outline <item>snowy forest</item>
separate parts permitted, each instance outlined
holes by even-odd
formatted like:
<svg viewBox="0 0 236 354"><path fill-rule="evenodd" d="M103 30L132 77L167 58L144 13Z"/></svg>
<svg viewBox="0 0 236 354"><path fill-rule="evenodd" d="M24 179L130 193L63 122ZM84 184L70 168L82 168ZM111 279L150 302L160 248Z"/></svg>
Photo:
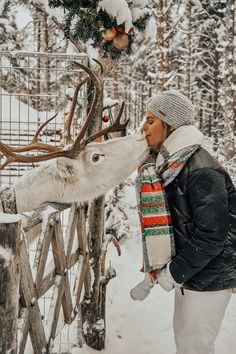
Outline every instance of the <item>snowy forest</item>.
<svg viewBox="0 0 236 354"><path fill-rule="evenodd" d="M225 167L236 184L236 5L235 0L111 0L94 1L72 0L0 0L0 142L14 145L29 144L35 132L43 122L59 111L54 123L49 123L40 140L58 146L66 141L66 118L71 107L76 86L84 74L76 65L76 61L88 67L99 77L102 64L102 92L97 110L98 119L90 133L109 126L119 113L119 108L124 101L123 123L129 121L124 135L135 133L146 113L146 103L149 97L160 91L173 89L179 90L191 100L195 108L195 124L206 137L204 147ZM138 303L130 300L129 291L144 276L139 271L141 264L141 237L135 188L136 170L130 176L104 195L88 203L73 203L69 211L64 209L40 211L34 214L23 208L24 221L28 218L40 220L42 226L38 239L31 235L30 226L25 227L26 236L24 259L33 264L23 266L23 271L32 273L32 280L24 279L19 286L21 308L17 328L11 328L15 340L10 339L3 345L0 338L0 353L7 353L13 345L20 353L92 354L100 350L107 354L130 354L133 350L137 354L174 354L175 348L172 321L174 297L173 292L166 293L157 285L144 303ZM236 350L235 330L236 326L236 294L231 299L217 342L215 354L234 354ZM77 135L89 111L93 89L89 80L79 95L73 121L73 134ZM0 171L0 188L13 185L24 172L38 164L18 164L14 162ZM68 279L60 280L46 259L46 254L53 254L53 266L64 270L59 275ZM9 255L2 252L3 244L0 240L0 259ZM63 247L62 234L69 238ZM79 246L76 242L72 233L77 233ZM59 241L53 241L53 235L59 235ZM29 257L26 250L31 241ZM108 170L107 174L113 178L112 171ZM61 228L56 225L61 217ZM67 251L66 255L61 251L64 246ZM30 199L39 199L33 194ZM4 318L0 308L0 319ZM74 269L78 262L78 271Z"/></svg>
<svg viewBox="0 0 236 354"><path fill-rule="evenodd" d="M145 102L152 92L162 89L178 88L182 90L194 103L199 126L206 135L212 138L213 148L218 155L222 154L227 162L235 155L234 138L235 94L235 16L234 1L149 1L148 5L151 19L143 31L135 31L131 54L125 54L120 58L112 60L104 58L105 68L105 92L114 99L124 100L126 104L125 117L131 119L132 127L137 126L145 112ZM66 40L63 32L55 22L49 20L49 16L33 5L33 1L1 1L1 51L18 50L71 53L74 48L70 41ZM57 8L50 8L46 5L50 15L59 13L58 21L64 21L63 17ZM92 56L96 55L89 44L86 49ZM6 88L7 78L2 77L2 88ZM148 1L140 1L136 3L144 4Z"/></svg>

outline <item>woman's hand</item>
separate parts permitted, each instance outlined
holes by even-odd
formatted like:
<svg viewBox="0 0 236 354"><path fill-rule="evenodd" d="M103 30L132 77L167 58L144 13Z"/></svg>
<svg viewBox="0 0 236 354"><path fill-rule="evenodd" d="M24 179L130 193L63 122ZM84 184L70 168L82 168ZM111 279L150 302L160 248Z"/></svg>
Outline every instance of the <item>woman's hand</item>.
<svg viewBox="0 0 236 354"><path fill-rule="evenodd" d="M161 287L165 290L169 292L170 291L176 286L180 286L183 284L177 284L173 278L170 272L169 265L171 264L169 263L159 272L158 273L158 282Z"/></svg>
<svg viewBox="0 0 236 354"><path fill-rule="evenodd" d="M151 277L149 273L146 273L144 279L144 280L139 283L130 291L130 295L133 300L137 300L142 301L148 296L150 292L153 287L157 282L157 280L154 280L152 276Z"/></svg>

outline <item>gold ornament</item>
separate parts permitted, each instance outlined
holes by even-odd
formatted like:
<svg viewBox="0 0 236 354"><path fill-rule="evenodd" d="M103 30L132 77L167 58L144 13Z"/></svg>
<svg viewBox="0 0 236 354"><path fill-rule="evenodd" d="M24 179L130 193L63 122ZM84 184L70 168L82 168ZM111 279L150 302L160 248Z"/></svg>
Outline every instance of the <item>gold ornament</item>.
<svg viewBox="0 0 236 354"><path fill-rule="evenodd" d="M104 30L103 32L102 30L102 36L104 40L108 41L112 41L115 37L117 33L117 31L115 27L112 27L112 28Z"/></svg>
<svg viewBox="0 0 236 354"><path fill-rule="evenodd" d="M118 49L122 49L127 48L129 43L129 39L127 34L120 34L122 35L117 35L113 40L113 46Z"/></svg>

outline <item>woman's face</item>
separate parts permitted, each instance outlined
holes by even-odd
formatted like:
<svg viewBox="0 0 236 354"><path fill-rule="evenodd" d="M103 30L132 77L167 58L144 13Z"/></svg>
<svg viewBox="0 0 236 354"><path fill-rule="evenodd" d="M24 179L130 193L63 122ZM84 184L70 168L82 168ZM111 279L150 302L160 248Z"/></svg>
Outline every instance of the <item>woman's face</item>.
<svg viewBox="0 0 236 354"><path fill-rule="evenodd" d="M166 130L165 125L160 119L155 116L150 112L147 112L146 119L146 120L143 126L143 129L146 134L146 138L148 142L148 145L153 148L156 149L163 143L166 137L164 136L166 135L165 130Z"/></svg>

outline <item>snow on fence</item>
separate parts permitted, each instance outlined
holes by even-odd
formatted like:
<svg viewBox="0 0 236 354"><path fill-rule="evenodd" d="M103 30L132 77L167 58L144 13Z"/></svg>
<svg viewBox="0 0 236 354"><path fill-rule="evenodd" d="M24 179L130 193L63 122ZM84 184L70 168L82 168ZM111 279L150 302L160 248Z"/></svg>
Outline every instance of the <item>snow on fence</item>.
<svg viewBox="0 0 236 354"><path fill-rule="evenodd" d="M18 228L15 229L15 239L17 243L12 244L10 251L12 261L17 260L8 266L7 253L2 252L7 243L5 237L9 234L11 229L8 222L3 221L0 225L1 242L0 249L0 268L1 266L0 288L4 290L0 307L0 317L7 313L5 306L10 306L9 315L20 314L17 323L5 319L6 327L1 324L0 337L0 352L5 352L6 346L18 345L19 353L69 353L72 347L81 340L79 327L80 319L76 315L82 292L89 290L90 282L87 248L85 233L83 211L75 204L63 211L50 207L22 214L20 217L25 234L17 233ZM0 141L16 146L29 143L38 127L57 112L59 112L55 121L49 123L40 137L41 141L56 145L60 144L63 138L63 124L70 106L73 91L84 73L76 65L76 61L87 65L87 58L86 54L72 55L53 53L1 52L0 60ZM20 164L11 164L0 172L0 186L11 185L15 179L20 177L25 170L35 166ZM78 132L80 122L85 119L87 107L87 90L85 84L79 95L75 115L73 121L73 134ZM21 268L18 290L20 294L19 309L17 301L17 272L12 270L17 268L18 260ZM13 324L11 330L15 335L9 336L9 323ZM11 300L12 293L15 298L15 311ZM18 330L17 342L14 343L17 326ZM7 279L12 279L13 283L6 284ZM14 283L15 289L10 286Z"/></svg>

